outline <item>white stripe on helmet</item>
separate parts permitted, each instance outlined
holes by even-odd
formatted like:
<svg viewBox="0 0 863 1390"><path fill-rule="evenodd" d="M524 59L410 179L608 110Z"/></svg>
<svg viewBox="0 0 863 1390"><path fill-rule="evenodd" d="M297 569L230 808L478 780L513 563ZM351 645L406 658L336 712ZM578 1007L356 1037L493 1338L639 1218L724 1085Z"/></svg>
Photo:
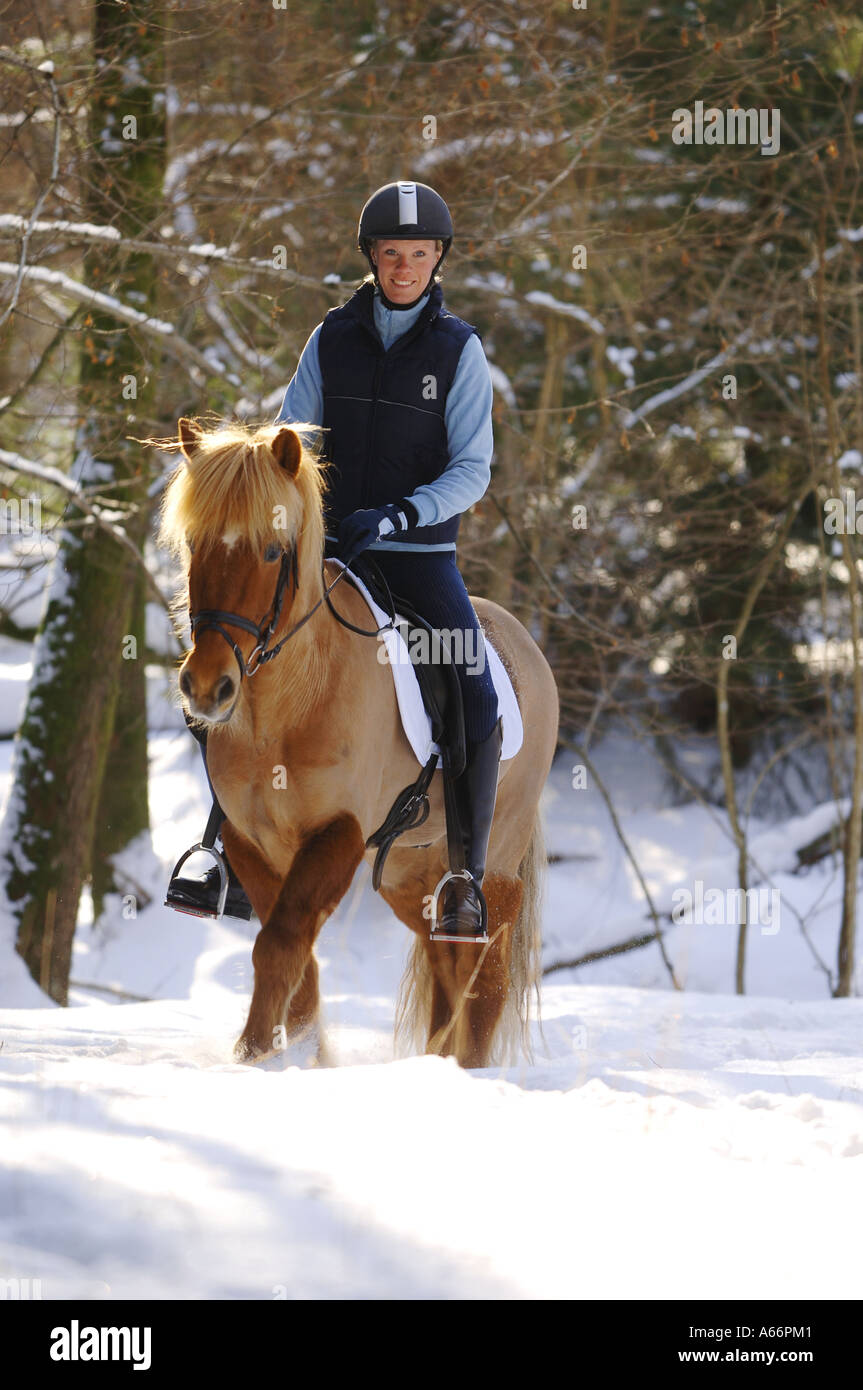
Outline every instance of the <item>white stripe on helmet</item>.
<svg viewBox="0 0 863 1390"><path fill-rule="evenodd" d="M407 224L414 225L418 224L417 192L415 182L410 182L401 181L397 183L399 204L399 225Z"/></svg>

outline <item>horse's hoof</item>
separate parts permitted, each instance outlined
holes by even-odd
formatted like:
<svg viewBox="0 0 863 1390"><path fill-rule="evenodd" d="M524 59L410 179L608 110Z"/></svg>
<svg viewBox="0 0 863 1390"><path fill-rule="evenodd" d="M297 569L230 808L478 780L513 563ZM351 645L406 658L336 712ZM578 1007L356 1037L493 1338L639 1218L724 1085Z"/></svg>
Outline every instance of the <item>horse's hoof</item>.
<svg viewBox="0 0 863 1390"><path fill-rule="evenodd" d="M316 1022L290 1034L274 1029L274 1038L265 1045L258 1044L253 1037L241 1036L234 1048L234 1055L237 1061L244 1064L254 1064L281 1059L283 1066L307 1069L334 1066L334 1060L319 1026Z"/></svg>
<svg viewBox="0 0 863 1390"><path fill-rule="evenodd" d="M236 1061L243 1064L253 1064L279 1054L272 1044L263 1047L253 1039L242 1036L234 1046L234 1056Z"/></svg>

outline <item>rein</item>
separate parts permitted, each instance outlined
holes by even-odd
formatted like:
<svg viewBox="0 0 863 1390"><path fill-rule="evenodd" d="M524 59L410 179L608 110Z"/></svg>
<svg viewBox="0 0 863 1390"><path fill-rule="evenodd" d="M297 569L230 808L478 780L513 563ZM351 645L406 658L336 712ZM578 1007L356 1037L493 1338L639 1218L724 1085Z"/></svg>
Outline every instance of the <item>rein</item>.
<svg viewBox="0 0 863 1390"><path fill-rule="evenodd" d="M296 597L299 583L298 552L295 546L283 552L273 600L269 611L272 615L257 624L242 615L219 609L205 609L190 617L191 633L193 640L198 632L210 629L217 631L230 645L238 663L241 679L254 676L262 666L275 658L286 644L311 618L325 602L333 615L343 626L360 635L376 637L395 626L395 613L391 595L386 585L390 603L391 619L383 626L374 630L366 630L355 626L338 613L330 599L330 593L349 571L348 564L341 569L335 579L327 587L323 560L322 575L325 585L323 595L304 616L272 647L267 646L278 626L289 581ZM242 652L223 624L241 627L256 637L256 644L248 659L244 659Z"/></svg>

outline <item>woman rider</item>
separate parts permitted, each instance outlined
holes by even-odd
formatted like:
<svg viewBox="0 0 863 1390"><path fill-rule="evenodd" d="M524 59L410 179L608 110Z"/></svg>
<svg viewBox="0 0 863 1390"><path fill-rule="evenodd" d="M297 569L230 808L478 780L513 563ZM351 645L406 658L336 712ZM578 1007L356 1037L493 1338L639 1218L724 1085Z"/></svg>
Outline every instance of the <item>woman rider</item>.
<svg viewBox="0 0 863 1390"><path fill-rule="evenodd" d="M455 549L461 514L485 494L490 478L493 391L488 365L476 329L446 310L436 276L454 238L451 217L444 200L426 184L402 181L381 187L362 208L357 242L372 272L345 305L330 311L308 340L275 422L322 424L329 463L325 509L329 531L338 530L339 554L347 563L369 549L392 591L404 597L435 629L460 630L465 641L453 644L453 660L463 697L467 751L466 767L456 786L468 876L446 881L438 908L438 934L468 940L483 939L482 880L496 794L501 738L497 701L476 616L456 564ZM173 879L167 900L178 907L215 913L219 884L217 869L203 880ZM233 873L225 911L248 918L250 907Z"/></svg>

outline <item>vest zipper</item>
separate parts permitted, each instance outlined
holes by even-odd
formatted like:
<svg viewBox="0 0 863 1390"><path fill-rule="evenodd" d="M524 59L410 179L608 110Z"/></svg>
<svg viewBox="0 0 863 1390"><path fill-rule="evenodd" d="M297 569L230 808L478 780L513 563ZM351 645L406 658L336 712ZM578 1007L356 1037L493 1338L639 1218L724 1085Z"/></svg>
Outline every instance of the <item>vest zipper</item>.
<svg viewBox="0 0 863 1390"><path fill-rule="evenodd" d="M367 506L370 495L370 475L372 464L372 448L379 393L384 363L385 354L382 350L376 366L373 384L373 395L369 423L362 492L363 506Z"/></svg>
<svg viewBox="0 0 863 1390"><path fill-rule="evenodd" d="M364 506L368 505L370 494L370 473L372 465L372 448L381 380L388 352L394 352L409 343L436 319L440 311L440 306L435 306L434 312L426 318L424 311L412 328L398 338L387 351L384 347L373 321L373 310L371 310L372 322L362 317L358 319L370 334L379 348L379 356L375 371L373 386L373 397L370 415L364 471L362 497Z"/></svg>

